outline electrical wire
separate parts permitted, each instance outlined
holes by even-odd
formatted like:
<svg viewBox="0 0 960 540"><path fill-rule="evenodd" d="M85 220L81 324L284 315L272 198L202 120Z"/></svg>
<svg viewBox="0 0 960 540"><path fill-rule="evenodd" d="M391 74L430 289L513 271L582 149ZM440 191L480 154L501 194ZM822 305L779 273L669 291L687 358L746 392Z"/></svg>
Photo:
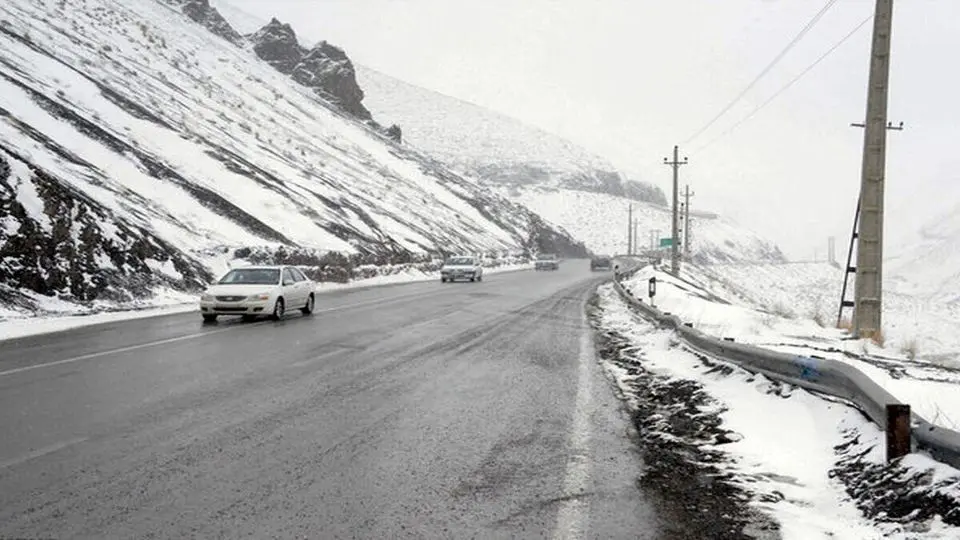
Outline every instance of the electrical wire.
<svg viewBox="0 0 960 540"><path fill-rule="evenodd" d="M761 79L768 74L791 49L800 42L803 38L822 18L832 7L836 4L837 0L828 0L825 4L800 31L774 58L748 85L709 121L683 142L682 144L686 145L698 137L708 129L739 102Z"/></svg>
<svg viewBox="0 0 960 540"><path fill-rule="evenodd" d="M870 15L861 22L853 29L799 74L782 87L769 98L723 132L722 133L694 151L692 155L701 152L729 134L758 113L778 97L800 80L865 26L869 21L873 19L873 15Z"/></svg>

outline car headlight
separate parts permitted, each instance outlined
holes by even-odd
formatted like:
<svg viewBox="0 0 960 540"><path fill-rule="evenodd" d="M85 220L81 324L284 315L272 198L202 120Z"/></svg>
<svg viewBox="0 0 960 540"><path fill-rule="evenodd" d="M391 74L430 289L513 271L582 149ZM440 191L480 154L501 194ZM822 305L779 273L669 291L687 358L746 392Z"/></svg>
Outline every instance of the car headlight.
<svg viewBox="0 0 960 540"><path fill-rule="evenodd" d="M202 293L200 300L204 302L210 302L214 300L214 296L210 294L206 293L204 293L203 295Z"/></svg>
<svg viewBox="0 0 960 540"><path fill-rule="evenodd" d="M267 293L261 293L259 294L252 295L248 297L248 300L255 301L264 301L269 299L271 294Z"/></svg>

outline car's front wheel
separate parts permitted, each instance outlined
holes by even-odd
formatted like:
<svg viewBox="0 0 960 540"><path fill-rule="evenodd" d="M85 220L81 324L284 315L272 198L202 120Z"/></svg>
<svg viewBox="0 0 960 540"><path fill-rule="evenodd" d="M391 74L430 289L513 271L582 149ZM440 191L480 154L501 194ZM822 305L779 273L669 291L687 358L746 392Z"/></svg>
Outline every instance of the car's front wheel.
<svg viewBox="0 0 960 540"><path fill-rule="evenodd" d="M273 310L272 315L273 320L281 320L285 313L285 304L283 298L278 298L276 302Z"/></svg>
<svg viewBox="0 0 960 540"><path fill-rule="evenodd" d="M218 317L216 314L204 314L202 315L204 323L209 323L216 322Z"/></svg>
<svg viewBox="0 0 960 540"><path fill-rule="evenodd" d="M302 308L301 307L301 312L305 315L311 315L314 310L315 298L313 294L310 294L307 301L306 305Z"/></svg>

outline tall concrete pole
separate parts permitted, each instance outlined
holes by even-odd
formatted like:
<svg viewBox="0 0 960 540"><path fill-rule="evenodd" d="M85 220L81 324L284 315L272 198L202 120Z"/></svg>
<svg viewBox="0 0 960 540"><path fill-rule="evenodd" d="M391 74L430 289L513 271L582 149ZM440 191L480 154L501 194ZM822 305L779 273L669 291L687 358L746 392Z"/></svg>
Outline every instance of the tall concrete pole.
<svg viewBox="0 0 960 540"><path fill-rule="evenodd" d="M628 211L627 248L627 255L633 255L634 246L633 245L633 228L632 207L632 203L628 206Z"/></svg>
<svg viewBox="0 0 960 540"><path fill-rule="evenodd" d="M673 168L673 201L672 224L671 259L671 274L678 277L680 273L679 240L679 190L678 186L679 180L679 167L688 163L686 156L683 161L679 160L678 146L675 145L673 149L673 160L670 162L668 158L664 158L664 164L669 165Z"/></svg>
<svg viewBox="0 0 960 540"><path fill-rule="evenodd" d="M884 190L887 123L888 84L889 78L893 0L876 0L869 76L862 164L860 224L858 228L854 310L853 321L854 332L857 337L876 338L882 330L882 281Z"/></svg>

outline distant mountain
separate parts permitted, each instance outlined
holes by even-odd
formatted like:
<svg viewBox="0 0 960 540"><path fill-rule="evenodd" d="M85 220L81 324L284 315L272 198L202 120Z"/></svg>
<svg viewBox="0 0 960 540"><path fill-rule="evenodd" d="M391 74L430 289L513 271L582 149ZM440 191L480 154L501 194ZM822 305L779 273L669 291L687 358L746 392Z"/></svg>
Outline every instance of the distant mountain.
<svg viewBox="0 0 960 540"><path fill-rule="evenodd" d="M343 65L337 49L319 45L289 58L294 69L287 76L252 52L257 45L283 42L264 35L250 43L203 0L86 0L82 3L21 0L0 3L0 304L37 307L44 296L77 303L149 297L161 289L194 290L213 276L212 260L246 247L288 248L390 258L453 251L487 252L549 249L584 256L585 247L535 213L446 168L442 164L375 131L308 79L324 65ZM277 22L270 30L287 31Z"/></svg>
<svg viewBox="0 0 960 540"><path fill-rule="evenodd" d="M366 104L380 121L400 124L405 140L461 173L476 176L491 184L513 186L540 186L610 194L658 204L666 204L666 198L660 189L648 184L626 180L610 163L567 140L483 107L404 82L359 64L356 68L359 83L365 90Z"/></svg>
<svg viewBox="0 0 960 540"><path fill-rule="evenodd" d="M583 241L590 250L599 253L617 254L627 252L628 215L637 221L637 251L647 251L652 244L659 245L659 239L670 237L672 214L668 208L608 194L540 187L500 188L513 193L511 197ZM759 235L715 215L702 213L691 216L690 243L690 260L702 264L734 262L782 262L786 260L779 248Z"/></svg>
<svg viewBox="0 0 960 540"><path fill-rule="evenodd" d="M917 231L916 235L901 245L888 246L885 250L890 255L885 262L885 282L889 282L898 292L934 301L960 305L960 205L953 209L932 219Z"/></svg>

